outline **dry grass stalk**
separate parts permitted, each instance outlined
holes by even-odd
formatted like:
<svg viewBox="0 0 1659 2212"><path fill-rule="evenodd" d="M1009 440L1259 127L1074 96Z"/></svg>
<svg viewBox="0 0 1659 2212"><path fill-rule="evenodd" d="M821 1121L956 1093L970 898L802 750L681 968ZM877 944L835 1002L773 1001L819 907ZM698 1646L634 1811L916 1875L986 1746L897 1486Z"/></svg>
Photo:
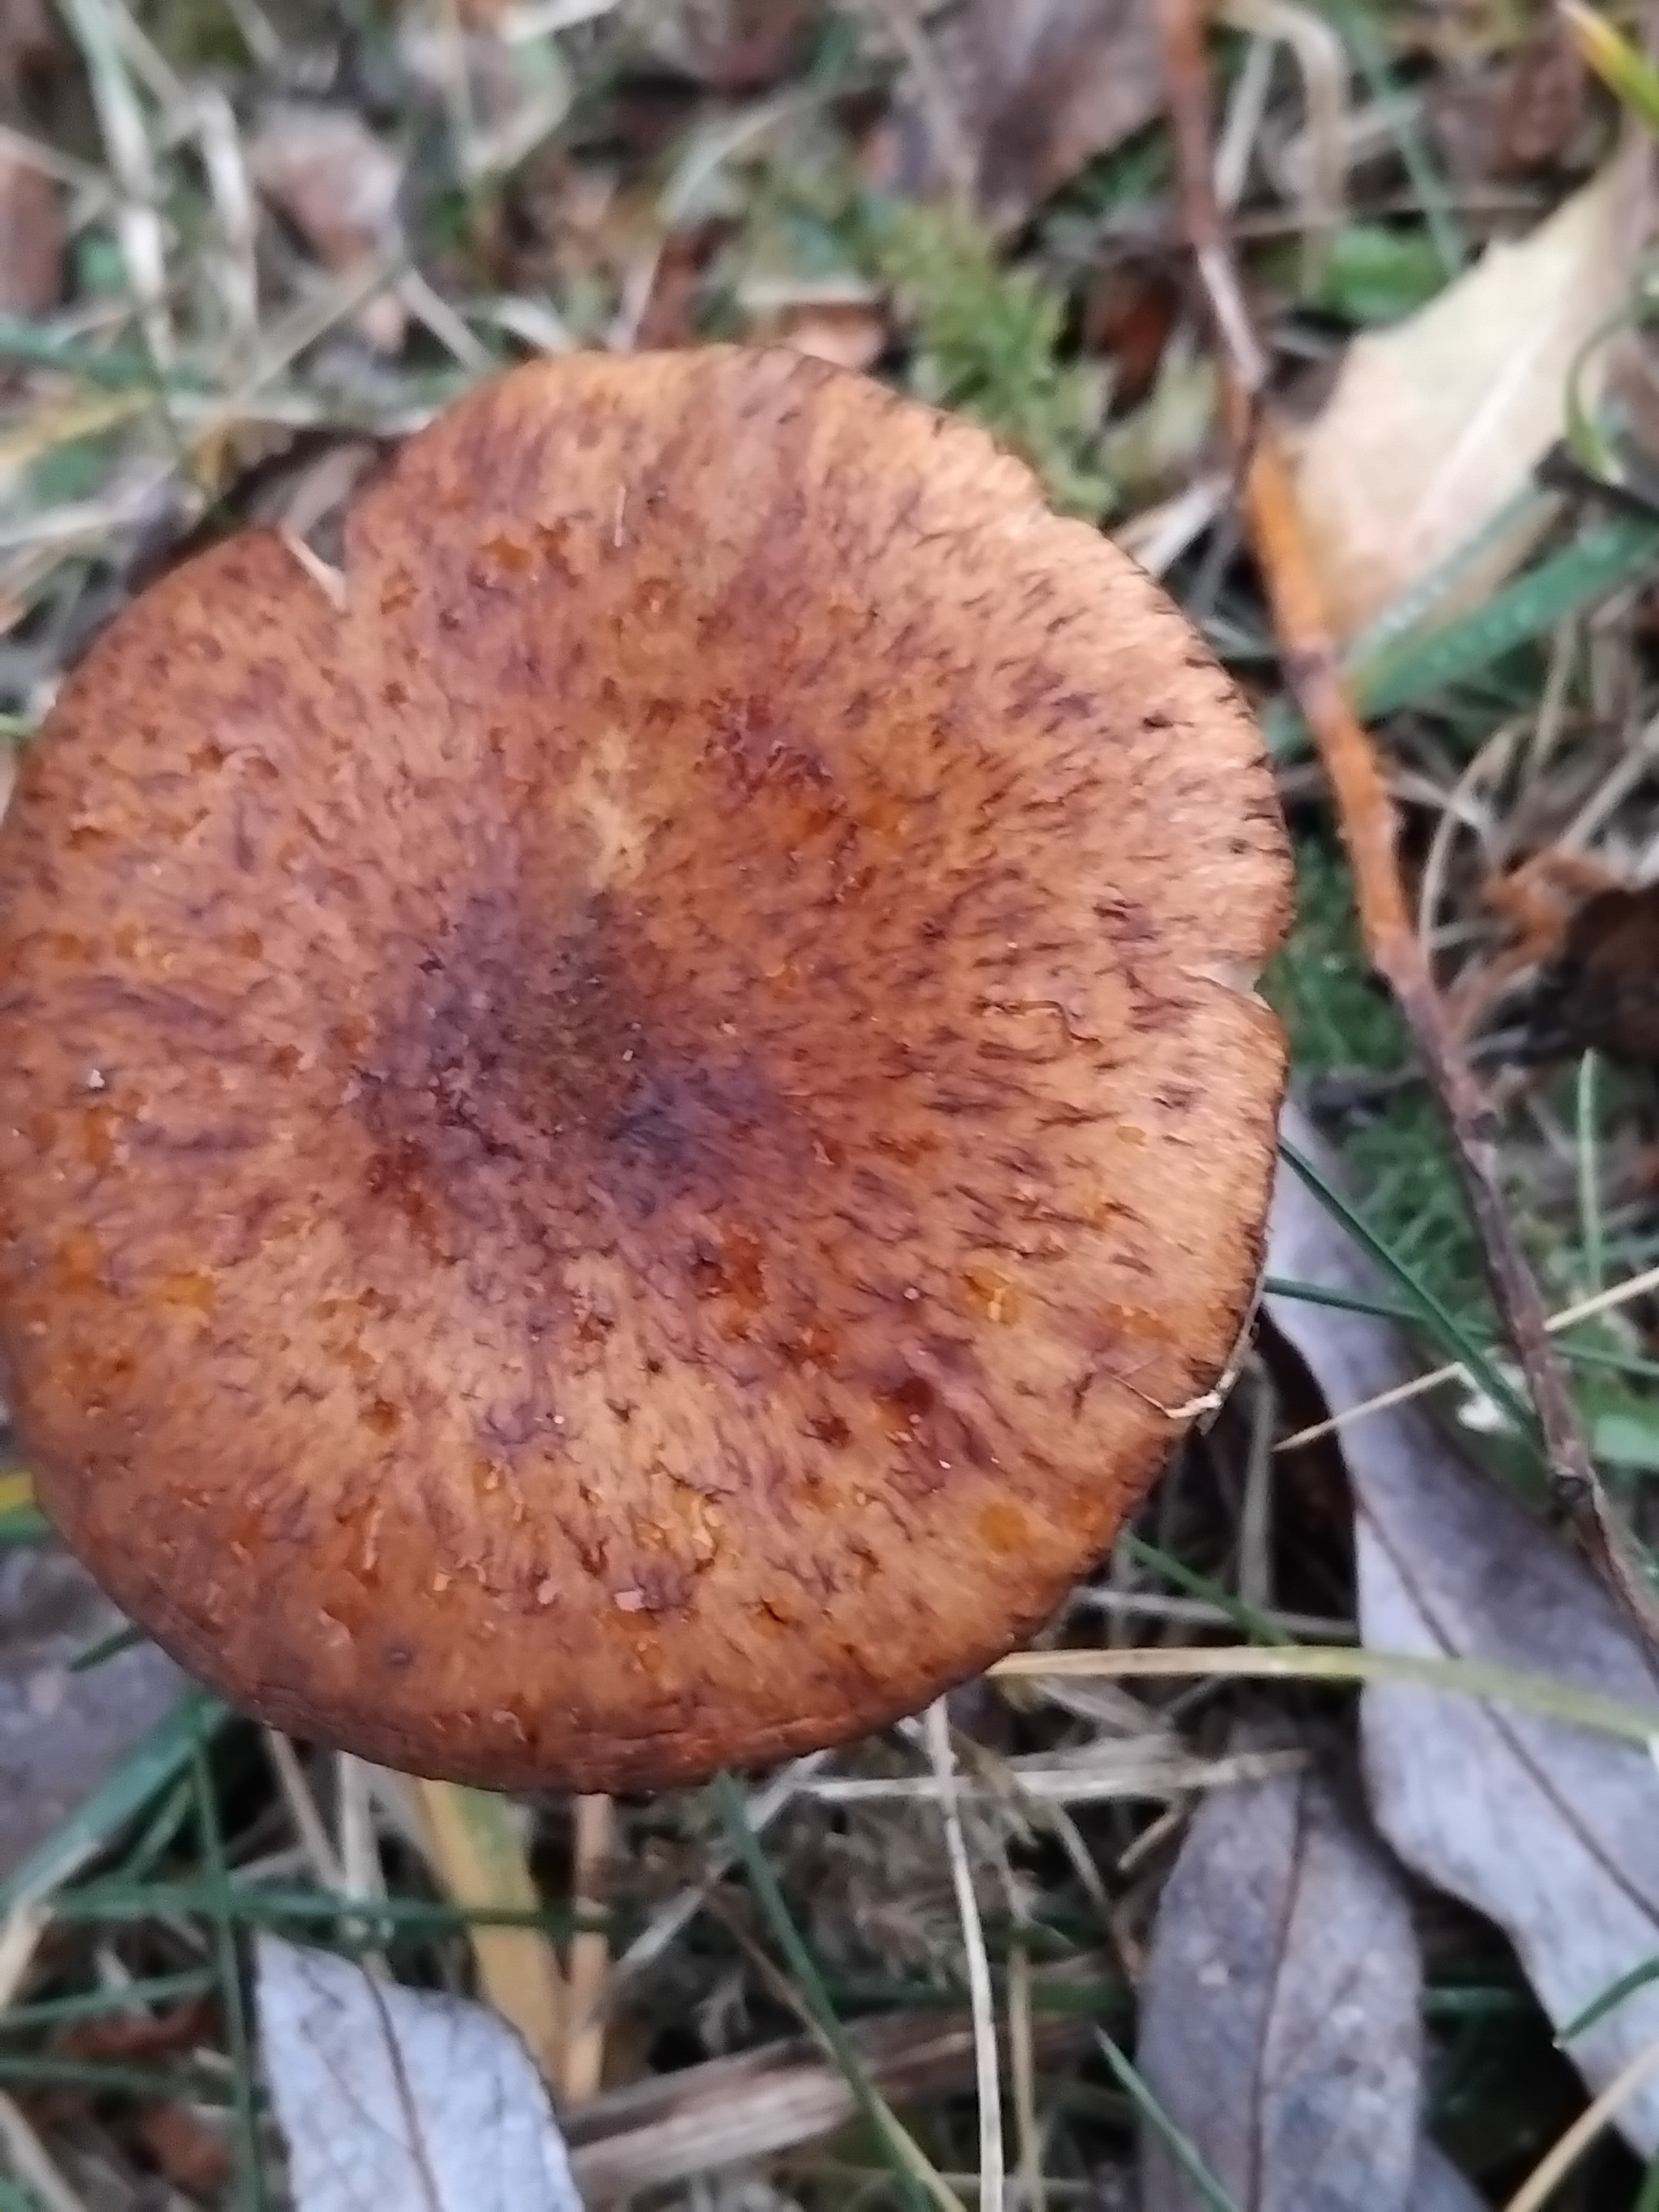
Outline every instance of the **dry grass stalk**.
<svg viewBox="0 0 1659 2212"><path fill-rule="evenodd" d="M1286 680L1316 740L1353 872L1359 921L1368 954L1403 1012L1443 1116L1492 1294L1526 1379L1543 1437L1553 1495L1650 1652L1659 1652L1659 1601L1632 1559L1629 1538L1594 1466L1583 1424L1550 1340L1543 1298L1496 1186L1496 1137L1491 1109L1471 1072L1413 922L1397 859L1395 814L1382 762L1350 702L1285 453L1261 389L1260 348L1248 321L1212 181L1208 71L1195 0L1157 0L1185 234L1197 262L1220 343L1227 423L1240 471L1246 523L1270 604Z"/></svg>

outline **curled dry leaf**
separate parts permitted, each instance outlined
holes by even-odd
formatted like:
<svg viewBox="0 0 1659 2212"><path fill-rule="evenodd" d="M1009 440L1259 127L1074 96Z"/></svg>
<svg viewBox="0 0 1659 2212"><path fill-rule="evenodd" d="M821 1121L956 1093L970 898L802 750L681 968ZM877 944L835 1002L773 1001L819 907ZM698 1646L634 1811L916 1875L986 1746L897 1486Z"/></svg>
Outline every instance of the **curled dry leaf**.
<svg viewBox="0 0 1659 2212"><path fill-rule="evenodd" d="M926 31L927 83L915 70L897 122L895 182L920 192L939 191L955 182L955 167L970 167L980 210L999 228L1016 226L1091 160L1109 152L1154 118L1163 106L1162 76L1152 9L1146 0L973 0Z"/></svg>
<svg viewBox="0 0 1659 2212"><path fill-rule="evenodd" d="M1422 2099L1419 1956L1400 1880L1373 1843L1343 1814L1323 1782L1304 1772L1209 1797L1196 1814L1160 1904L1142 1990L1139 2066L1150 2091L1243 2212L1414 2212ZM1202 2212L1206 2199L1155 2129L1142 2136L1143 2212Z"/></svg>
<svg viewBox="0 0 1659 2212"><path fill-rule="evenodd" d="M580 2203L544 2088L523 2045L493 2014L475 2004L374 1979L354 1962L262 1936L258 1952L258 2009L265 2070L288 2152L295 2212L580 2212Z"/></svg>
<svg viewBox="0 0 1659 2212"><path fill-rule="evenodd" d="M1583 347L1625 299L1631 282L1637 171L1621 156L1519 244L1499 244L1415 316L1351 343L1331 398L1300 442L1296 467L1302 511L1325 580L1330 617L1341 637L1352 635L1462 544L1522 489L1534 467L1563 433L1566 383ZM1538 526L1529 523L1502 537L1441 605L1443 615L1479 602L1529 551ZM1587 394L1595 388L1595 361L1587 368Z"/></svg>
<svg viewBox="0 0 1659 2212"><path fill-rule="evenodd" d="M73 1671L73 1661L120 1626L120 1616L81 1567L57 1548L9 1548L0 1553L0 1877L10 1873L87 1798L134 1744L172 1710L183 1680L170 1662L151 1644L140 1644L84 1671Z"/></svg>
<svg viewBox="0 0 1659 2212"><path fill-rule="evenodd" d="M1422 1876L1492 1918L1508 1935L1545 2009L1559 2028L1632 1969L1659 1954L1659 1772L1644 1751L1465 1695L1376 1684L1365 1690L1362 1710L1367 1780L1375 1818L1394 1850ZM1354 1496L1361 1632L1369 1648L1498 1663L1632 1702L1659 1707L1653 1680L1607 1595L1580 1560L1541 1531L1507 1492L1456 1455L1419 1402L1358 1419L1340 1433ZM1305 1363L1334 1414L1364 1403L1413 1371L1397 1336L1373 1316L1274 1294L1265 1302L1272 1322ZM1271 1274L1373 1301L1385 1294L1368 1261L1299 1176L1285 1170L1274 1200L1268 1263ZM1659 2034L1659 1985L1634 1993L1567 2046L1568 2054L1597 2089ZM1621 2107L1619 2124L1644 2154L1659 2148L1659 2083L1650 2082ZM1314 1135L1297 1121L1290 1132L1303 1152L1316 1151Z"/></svg>
<svg viewBox="0 0 1659 2212"><path fill-rule="evenodd" d="M395 230L404 167L400 159L350 110L295 102L268 107L248 147L249 169L260 192L291 222L328 268L340 271L362 262L387 242ZM396 351L407 325L404 311L393 296L384 293L361 312L357 324L367 341L382 350Z"/></svg>

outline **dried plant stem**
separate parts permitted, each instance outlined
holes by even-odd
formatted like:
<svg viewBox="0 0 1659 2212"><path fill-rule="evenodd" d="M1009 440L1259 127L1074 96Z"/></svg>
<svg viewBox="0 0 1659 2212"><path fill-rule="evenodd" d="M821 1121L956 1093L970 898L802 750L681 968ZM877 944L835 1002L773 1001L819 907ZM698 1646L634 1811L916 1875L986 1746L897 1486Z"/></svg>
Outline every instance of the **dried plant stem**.
<svg viewBox="0 0 1659 2212"><path fill-rule="evenodd" d="M560 2083L566 2103L580 2103L595 2095L600 2087L605 2031L604 2002L610 1963L609 1937L603 1927L580 1925L570 1944L568 1973L568 2029ZM579 1920L592 1920L603 1908L605 1863L614 1845L614 1802L607 1796L588 1795L574 1800L572 1883L573 1904Z"/></svg>
<svg viewBox="0 0 1659 2212"><path fill-rule="evenodd" d="M1462 1363L1452 1361L1297 1431L1281 1440L1277 1449L1283 1453L1343 1431L1360 1420L1413 1400L1449 1382L1461 1381L1467 1389L1477 1387ZM1659 1290L1659 1267L1651 1267L1547 1316L1546 1328L1553 1335Z"/></svg>
<svg viewBox="0 0 1659 2212"><path fill-rule="evenodd" d="M1571 2168L1616 2117L1620 2110L1659 2069L1659 2039L1639 2050L1607 2085L1592 2103L1540 2161L1517 2193L1509 2201L1504 2212L1540 2212Z"/></svg>
<svg viewBox="0 0 1659 2212"><path fill-rule="evenodd" d="M975 2032L980 2136L979 2172L981 2212L1001 2212L1005 2179L1000 2067L992 1978L963 1824L946 1703L942 1698L927 1708L924 1726L929 1759L939 1788L948 1857L962 1930Z"/></svg>
<svg viewBox="0 0 1659 2212"><path fill-rule="evenodd" d="M1167 90L1177 155L1183 226L1207 295L1220 346L1227 425L1239 468L1247 526L1270 603L1285 677L1316 743L1352 868L1359 921L1370 957L1399 1004L1446 1122L1492 1295L1522 1370L1543 1437L1553 1497L1650 1653L1659 1650L1659 1600L1632 1558L1627 1537L1598 1477L1573 1398L1549 1340L1544 1302L1496 1185L1493 1116L1466 1061L1411 918L1396 856L1395 817L1380 757L1353 709L1343 680L1321 584L1282 446L1261 395L1260 354L1248 319L1212 185L1207 71L1197 0L1157 0Z"/></svg>

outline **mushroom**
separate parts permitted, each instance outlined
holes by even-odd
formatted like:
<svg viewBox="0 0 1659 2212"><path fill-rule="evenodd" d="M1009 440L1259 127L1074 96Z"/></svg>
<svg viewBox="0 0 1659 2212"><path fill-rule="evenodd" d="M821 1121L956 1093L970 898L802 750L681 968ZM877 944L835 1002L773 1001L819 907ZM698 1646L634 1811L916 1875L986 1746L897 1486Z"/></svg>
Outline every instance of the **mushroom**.
<svg viewBox="0 0 1659 2212"><path fill-rule="evenodd" d="M1287 854L1268 762L1243 705L1179 612L1108 540L1047 511L1034 477L977 428L787 352L714 349L527 365L465 399L404 447L349 515L343 583L258 530L191 559L131 606L65 684L0 833L0 1377L49 1514L120 1606L187 1667L273 1724L408 1770L503 1787L653 1788L848 1739L922 1705L1040 1626L1135 1504L1237 1343L1256 1285L1285 1056L1253 981L1286 921Z"/></svg>

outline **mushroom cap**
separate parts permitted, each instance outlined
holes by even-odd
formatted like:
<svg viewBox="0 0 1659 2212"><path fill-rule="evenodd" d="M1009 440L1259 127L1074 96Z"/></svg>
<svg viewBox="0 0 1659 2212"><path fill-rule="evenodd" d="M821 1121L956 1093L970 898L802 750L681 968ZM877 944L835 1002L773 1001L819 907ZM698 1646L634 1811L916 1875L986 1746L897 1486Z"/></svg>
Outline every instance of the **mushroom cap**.
<svg viewBox="0 0 1659 2212"><path fill-rule="evenodd" d="M178 568L119 618L66 684L0 830L0 1377L49 1513L121 1606L186 1666L275 1724L406 1769L499 1786L654 1787L845 1739L917 1707L1033 1630L1108 1542L1235 1348L1256 1285L1283 1073L1282 1037L1250 985L1287 919L1287 849L1262 743L1232 687L1159 589L1102 537L1048 513L1033 476L975 428L792 354L721 349L529 365L468 398L404 448L349 517L343 611L277 534L245 533Z"/></svg>

